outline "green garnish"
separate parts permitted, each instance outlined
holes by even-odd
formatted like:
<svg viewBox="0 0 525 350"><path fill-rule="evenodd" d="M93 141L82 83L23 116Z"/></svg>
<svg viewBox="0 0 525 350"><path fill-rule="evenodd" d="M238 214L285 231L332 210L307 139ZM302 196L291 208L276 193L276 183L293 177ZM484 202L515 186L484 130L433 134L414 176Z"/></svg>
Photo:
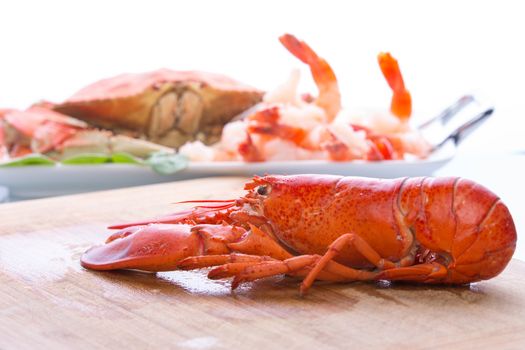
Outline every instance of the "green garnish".
<svg viewBox="0 0 525 350"><path fill-rule="evenodd" d="M189 162L188 158L182 155L171 153L159 152L153 154L145 160L136 157L127 153L121 152L110 155L95 153L89 153L79 154L60 161L55 161L48 157L41 154L32 154L2 163L0 163L0 167L10 167L44 165L49 166L58 164L71 165L90 165L111 163L145 165L149 166L156 172L160 174L167 175L173 174L187 167Z"/></svg>
<svg viewBox="0 0 525 350"><path fill-rule="evenodd" d="M179 154L163 153L155 153L150 156L145 162L155 171L160 174L165 175L170 175L182 170L187 167L189 162L188 158L184 156Z"/></svg>
<svg viewBox="0 0 525 350"><path fill-rule="evenodd" d="M111 155L95 153L91 153L79 154L68 158L61 161L62 164L69 165L86 165L93 164L114 163L137 164L143 164L143 161L127 153L122 152L120 153L115 153Z"/></svg>
<svg viewBox="0 0 525 350"><path fill-rule="evenodd" d="M0 163L0 167L8 167L29 166L51 166L56 164L56 162L48 157L41 154L30 154L25 156L4 162Z"/></svg>

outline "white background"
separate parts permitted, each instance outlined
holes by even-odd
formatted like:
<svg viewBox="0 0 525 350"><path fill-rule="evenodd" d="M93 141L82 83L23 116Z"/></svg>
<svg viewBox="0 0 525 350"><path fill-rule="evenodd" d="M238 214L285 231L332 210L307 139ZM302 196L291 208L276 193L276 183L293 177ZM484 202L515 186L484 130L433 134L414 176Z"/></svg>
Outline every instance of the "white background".
<svg viewBox="0 0 525 350"><path fill-rule="evenodd" d="M519 1L381 1L355 2L318 0L314 1L266 1L262 2L234 1L4 1L0 5L0 107L25 107L38 100L45 99L58 102L70 96L81 87L98 79L125 72L138 72L165 67L182 70L195 69L224 73L262 89L269 89L283 81L293 67L303 67L303 90L316 93L308 71L279 44L277 37L289 31L307 42L330 62L338 76L346 107L388 108L390 92L377 67L376 56L379 51L390 51L399 59L406 83L413 95L415 120L422 120L435 114L443 107L464 93L474 92L486 102L496 105L496 115L463 145L462 150L467 152L524 150L525 110L523 82L525 78L525 23Z"/></svg>

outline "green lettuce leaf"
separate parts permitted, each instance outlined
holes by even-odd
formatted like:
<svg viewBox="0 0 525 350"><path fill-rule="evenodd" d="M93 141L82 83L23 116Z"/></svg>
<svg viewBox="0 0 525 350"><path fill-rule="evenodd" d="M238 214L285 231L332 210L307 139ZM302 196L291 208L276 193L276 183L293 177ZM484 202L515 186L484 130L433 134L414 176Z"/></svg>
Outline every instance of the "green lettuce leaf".
<svg viewBox="0 0 525 350"><path fill-rule="evenodd" d="M110 156L103 154L94 154L96 153L91 154L85 153L87 154L79 154L68 158L61 161L62 164L69 165L80 165L99 164L106 163L110 162L111 158Z"/></svg>
<svg viewBox="0 0 525 350"><path fill-rule="evenodd" d="M41 154L30 154L25 156L8 161L0 163L0 167L6 167L29 166L36 166L34 165L43 166L52 166L56 164L56 162L48 157Z"/></svg>
<svg viewBox="0 0 525 350"><path fill-rule="evenodd" d="M120 153L115 153L111 155L111 162L114 163L139 164L144 164L143 160L132 155L128 153L122 152L118 152Z"/></svg>
<svg viewBox="0 0 525 350"><path fill-rule="evenodd" d="M44 165L51 166L60 163L66 165L90 165L112 163L146 165L150 167L159 174L168 175L173 174L186 168L189 162L188 158L182 155L170 153L160 152L151 155L148 159L144 160L133 156L127 153L117 153L110 155L93 153L79 154L57 162L46 156L39 154L32 154L6 162L0 163L0 167L30 166L39 165Z"/></svg>
<svg viewBox="0 0 525 350"><path fill-rule="evenodd" d="M76 155L66 159L62 160L61 163L67 165L88 165L92 164L115 163L138 164L143 164L143 161L127 153L122 152L120 153L115 153L110 155L94 153L90 154L89 153L81 154Z"/></svg>

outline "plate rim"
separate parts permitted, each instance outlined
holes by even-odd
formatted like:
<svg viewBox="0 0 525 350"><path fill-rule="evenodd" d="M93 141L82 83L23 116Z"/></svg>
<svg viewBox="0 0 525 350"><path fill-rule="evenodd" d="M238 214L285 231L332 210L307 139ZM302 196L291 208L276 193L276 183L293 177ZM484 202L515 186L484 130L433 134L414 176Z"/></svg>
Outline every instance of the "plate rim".
<svg viewBox="0 0 525 350"><path fill-rule="evenodd" d="M441 150L436 154L424 159L402 160L390 160L370 161L359 159L347 161L313 160L287 160L256 162L232 161L209 161L189 162L187 167L179 172L185 172L208 170L212 170L215 168L244 168L248 169L251 168L292 166L327 166L325 165L340 167L347 166L351 167L356 166L378 167L389 166L410 166L427 165L436 163L447 162L454 158L457 153L457 146L452 142L448 142L452 147L443 146ZM65 164L57 163L53 165L30 165L7 167L0 167L0 172L5 171L12 171L22 169L73 169L130 169L145 169L154 172L151 168L144 164L122 163L81 164ZM177 173L167 175L167 176L176 175Z"/></svg>

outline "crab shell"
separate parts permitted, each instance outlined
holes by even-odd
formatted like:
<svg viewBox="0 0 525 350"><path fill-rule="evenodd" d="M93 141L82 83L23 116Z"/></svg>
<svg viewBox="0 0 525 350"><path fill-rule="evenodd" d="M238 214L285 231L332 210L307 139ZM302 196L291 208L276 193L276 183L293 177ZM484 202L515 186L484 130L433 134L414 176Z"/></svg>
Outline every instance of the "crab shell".
<svg viewBox="0 0 525 350"><path fill-rule="evenodd" d="M152 72L139 74L125 74L99 81L81 90L63 103L53 106L55 110L99 126L119 131L131 131L152 141L171 147L177 147L190 140L198 139L208 144L218 140L223 126L235 116L260 101L263 93L253 88L221 75L195 71L176 71L163 69Z"/></svg>

